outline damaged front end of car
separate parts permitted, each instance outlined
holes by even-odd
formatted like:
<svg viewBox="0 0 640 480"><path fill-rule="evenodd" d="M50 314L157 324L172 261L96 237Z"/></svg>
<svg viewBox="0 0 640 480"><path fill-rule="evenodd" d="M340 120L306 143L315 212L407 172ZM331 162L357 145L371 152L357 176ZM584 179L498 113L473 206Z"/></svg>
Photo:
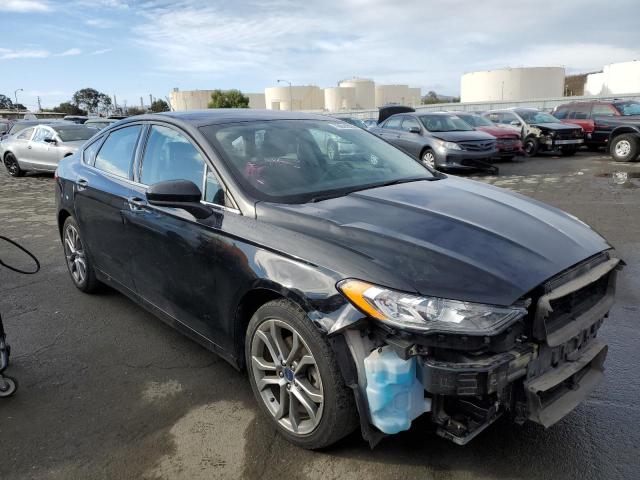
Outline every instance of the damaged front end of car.
<svg viewBox="0 0 640 480"><path fill-rule="evenodd" d="M347 383L353 388L360 413L363 435L373 447L383 436L408 429L415 418L426 413L436 425L439 435L461 445L466 444L502 415L507 414L519 425L528 420L549 427L565 416L587 397L602 379L607 345L596 336L613 303L617 272L624 264L610 250L592 257L553 277L526 294L509 307L468 303L398 292L357 280L347 280L338 284L339 291L366 317L330 333L341 364L352 366L343 370Z"/></svg>

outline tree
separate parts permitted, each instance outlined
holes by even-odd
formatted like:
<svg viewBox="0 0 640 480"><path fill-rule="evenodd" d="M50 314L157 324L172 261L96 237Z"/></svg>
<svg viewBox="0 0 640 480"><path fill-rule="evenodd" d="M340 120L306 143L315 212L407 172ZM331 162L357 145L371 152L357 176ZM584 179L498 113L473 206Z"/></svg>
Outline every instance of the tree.
<svg viewBox="0 0 640 480"><path fill-rule="evenodd" d="M61 104L53 108L53 112L60 113L64 113L68 115L87 115L87 111L84 110L75 105L70 102L62 102Z"/></svg>
<svg viewBox="0 0 640 480"><path fill-rule="evenodd" d="M78 107L90 112L108 111L112 104L111 97L92 88L84 88L74 93L72 99L72 103Z"/></svg>
<svg viewBox="0 0 640 480"><path fill-rule="evenodd" d="M170 108L166 101L165 101L161 99L157 99L151 103L150 110L152 112L157 112L155 113L170 111Z"/></svg>
<svg viewBox="0 0 640 480"><path fill-rule="evenodd" d="M0 94L0 109L12 109L14 108L12 100L8 97L2 94Z"/></svg>
<svg viewBox="0 0 640 480"><path fill-rule="evenodd" d="M127 114L131 116L143 114L147 112L143 109L138 107L127 107Z"/></svg>
<svg viewBox="0 0 640 480"><path fill-rule="evenodd" d="M440 103L440 99L437 94L437 93L433 91L429 91L426 95L422 97L422 104L431 104Z"/></svg>
<svg viewBox="0 0 640 480"><path fill-rule="evenodd" d="M208 108L248 108L249 104L249 98L241 93L238 89L233 89L225 91L217 89L213 91L211 95L211 100L208 105Z"/></svg>

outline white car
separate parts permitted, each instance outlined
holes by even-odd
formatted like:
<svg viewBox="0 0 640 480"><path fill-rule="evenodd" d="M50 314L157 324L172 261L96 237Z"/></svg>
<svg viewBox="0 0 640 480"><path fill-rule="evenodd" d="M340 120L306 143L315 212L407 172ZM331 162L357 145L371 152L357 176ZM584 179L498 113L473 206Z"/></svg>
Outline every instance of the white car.
<svg viewBox="0 0 640 480"><path fill-rule="evenodd" d="M9 174L15 177L23 176L26 171L43 171L54 172L61 159L74 153L90 138L97 133L97 129L69 123L54 125L47 125L41 124L28 127L16 134L3 140L0 144L0 152L4 164Z"/></svg>

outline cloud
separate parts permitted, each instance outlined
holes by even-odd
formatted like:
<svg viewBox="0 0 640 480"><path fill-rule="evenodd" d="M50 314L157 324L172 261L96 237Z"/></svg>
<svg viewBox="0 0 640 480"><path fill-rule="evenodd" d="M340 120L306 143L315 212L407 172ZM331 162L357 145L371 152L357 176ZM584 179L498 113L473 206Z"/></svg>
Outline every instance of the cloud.
<svg viewBox="0 0 640 480"><path fill-rule="evenodd" d="M106 19L90 19L85 22L87 26L89 26L102 29L106 29L113 28L115 24L111 21Z"/></svg>
<svg viewBox="0 0 640 480"><path fill-rule="evenodd" d="M67 50L60 53L56 54L56 56L66 57L67 56L76 56L81 54L82 50L78 48L72 48Z"/></svg>
<svg viewBox="0 0 640 480"><path fill-rule="evenodd" d="M0 60L22 59L29 58L45 58L51 55L49 52L45 50L31 49L15 50L3 48L0 48Z"/></svg>
<svg viewBox="0 0 640 480"><path fill-rule="evenodd" d="M469 0L404 0L401 5L383 0L330 0L301 2L297 0L251 0L207 4L194 0L178 0L173 2L150 1L132 7L134 21L141 20L133 29L135 42L149 53L158 71L186 73L196 80L206 73L209 83L194 85L200 88L242 86L242 81L251 87L272 85L278 77L294 82L334 86L339 79L354 75L371 77L379 83L407 83L424 87L444 84L442 93L458 93L460 75L466 71L521 65L567 65L567 69L601 67L603 63L640 57L635 45L640 44L640 31L636 28L640 5L637 0L621 0L599 10L597 21L591 12L600 4L591 0L541 0L507 5L501 0L482 1L482 16ZM585 27L599 43L583 42Z"/></svg>
<svg viewBox="0 0 640 480"><path fill-rule="evenodd" d="M4 11L22 13L47 12L53 10L47 2L36 0L2 0L0 3L0 11Z"/></svg>
<svg viewBox="0 0 640 480"><path fill-rule="evenodd" d="M112 49L110 48L104 48L106 49L101 49L91 52L91 55L101 55L112 51Z"/></svg>

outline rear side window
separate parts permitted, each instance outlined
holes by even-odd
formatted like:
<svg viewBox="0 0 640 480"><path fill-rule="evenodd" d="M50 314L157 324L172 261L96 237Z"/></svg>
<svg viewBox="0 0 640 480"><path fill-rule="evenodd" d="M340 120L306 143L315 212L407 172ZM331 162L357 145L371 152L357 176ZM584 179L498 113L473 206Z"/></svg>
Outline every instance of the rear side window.
<svg viewBox="0 0 640 480"><path fill-rule="evenodd" d="M137 125L117 130L111 133L102 146L95 160L95 167L106 172L125 178L129 178L129 171L135 150L137 142L142 126Z"/></svg>
<svg viewBox="0 0 640 480"><path fill-rule="evenodd" d="M18 139L25 140L29 140L34 132L35 128L31 127L33 128L27 128L22 131L16 138Z"/></svg>
<svg viewBox="0 0 640 480"><path fill-rule="evenodd" d="M401 116L397 116L389 119L385 123L383 128L394 129L400 129Z"/></svg>

